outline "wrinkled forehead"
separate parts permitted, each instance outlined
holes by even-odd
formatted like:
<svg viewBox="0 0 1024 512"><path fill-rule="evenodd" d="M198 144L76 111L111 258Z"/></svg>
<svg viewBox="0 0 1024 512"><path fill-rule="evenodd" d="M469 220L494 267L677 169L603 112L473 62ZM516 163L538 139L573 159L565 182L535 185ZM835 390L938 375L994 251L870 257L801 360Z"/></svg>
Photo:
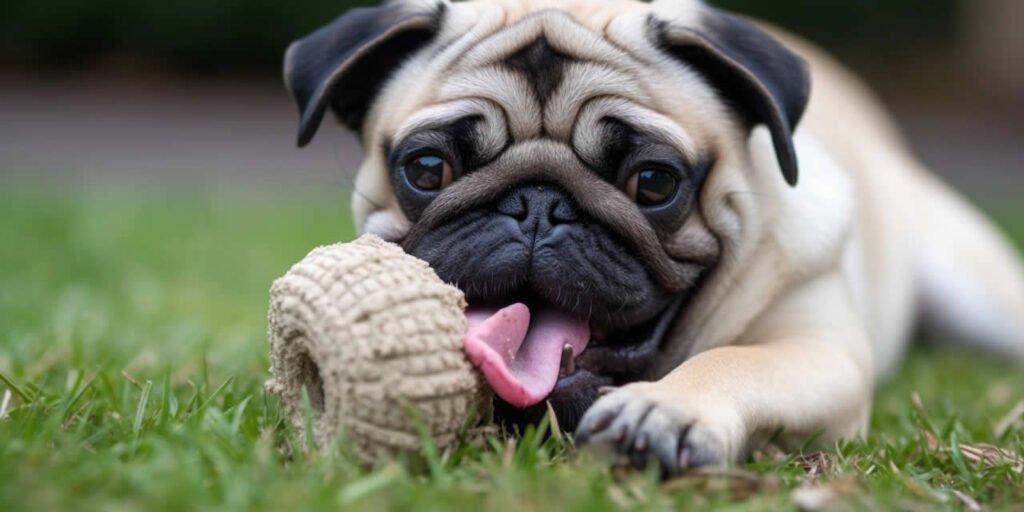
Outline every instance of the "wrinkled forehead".
<svg viewBox="0 0 1024 512"><path fill-rule="evenodd" d="M609 64L622 60L632 60L629 56L604 38L608 24L598 31L586 26L576 17L563 10L553 9L544 9L517 20L513 23L498 30L481 40L454 63L455 67L474 68L502 63L516 54L525 46L540 39L547 41L552 50L563 55L572 55L575 59L585 61L596 61Z"/></svg>
<svg viewBox="0 0 1024 512"><path fill-rule="evenodd" d="M485 98L505 107L512 138L518 140L534 137L542 133L557 139L567 138L579 108L586 100L603 96L629 97L644 103L649 95L644 86L637 78L640 74L636 60L561 10L546 10L531 15L489 36L454 62L440 90L439 99L445 101L468 96Z"/></svg>
<svg viewBox="0 0 1024 512"><path fill-rule="evenodd" d="M677 122L664 115L659 106L657 86L652 86L652 69L659 53L643 32L647 27L647 12L637 11L597 19L556 9L543 9L493 29L480 36L471 28L462 36L443 46L435 62L444 64L435 70L436 84L428 107L404 118L393 134L395 139L424 128L472 115L486 118L494 139L506 137L516 142L538 138L571 141L576 131L609 116L642 126L686 147L690 139ZM461 19L456 15L453 23L458 26ZM476 21L476 29L487 21ZM590 19L589 27L582 20Z"/></svg>
<svg viewBox="0 0 1024 512"><path fill-rule="evenodd" d="M625 14L651 12L650 3L643 1L629 0L476 0L469 2L457 2L451 4L451 13L456 16L462 15L471 23L490 13L498 13L501 18L500 22L502 27L507 27L518 23L524 19L546 11L559 11L572 14L578 23L595 33L603 33L613 20ZM457 25L459 20L452 20Z"/></svg>

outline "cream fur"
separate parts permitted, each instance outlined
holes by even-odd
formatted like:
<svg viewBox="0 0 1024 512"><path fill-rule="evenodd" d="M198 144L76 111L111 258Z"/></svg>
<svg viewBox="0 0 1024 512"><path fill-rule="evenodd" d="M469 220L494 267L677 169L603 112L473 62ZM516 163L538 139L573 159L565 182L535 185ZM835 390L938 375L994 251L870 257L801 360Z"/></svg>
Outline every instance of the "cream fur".
<svg viewBox="0 0 1024 512"><path fill-rule="evenodd" d="M723 462L732 461L773 431L784 429L783 441L796 442L822 432L821 443L866 432L874 380L894 368L905 349L918 306L929 310L949 332L1024 358L1024 272L1008 243L973 209L929 175L908 152L881 107L854 77L812 46L776 30L779 40L810 61L814 93L795 138L802 171L798 187L790 188L781 177L766 128L755 129L748 138L736 117L699 75L657 50L642 34L650 13L670 22L699 28L702 5L696 1L481 0L449 4L448 19L435 45L443 51L426 51L406 63L375 102L363 133L367 156L357 178L353 209L359 229L397 240L411 228L392 196L381 147L385 137L402 137L422 126L472 112L484 116L487 147L496 149L509 137L518 145L545 135L552 151L561 154L571 147L581 156L595 150L592 125L608 113L639 122L665 135L687 154L709 149L718 158L701 194L699 211L678 234L660 242L669 254L696 243L722 250L722 262L680 322L662 364L648 382L628 385L598 400L591 412L654 410L647 421L691 425L690 435ZM558 50L584 61L568 67L563 85L542 109L522 77L494 64L542 34Z"/></svg>

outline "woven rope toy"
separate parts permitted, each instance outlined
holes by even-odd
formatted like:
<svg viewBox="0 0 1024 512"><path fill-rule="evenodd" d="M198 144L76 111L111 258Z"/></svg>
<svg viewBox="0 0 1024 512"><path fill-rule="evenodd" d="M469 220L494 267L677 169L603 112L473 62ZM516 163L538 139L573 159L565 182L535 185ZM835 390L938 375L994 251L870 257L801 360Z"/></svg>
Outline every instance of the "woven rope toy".
<svg viewBox="0 0 1024 512"><path fill-rule="evenodd" d="M367 234L356 241L317 248L271 286L267 333L271 350L272 376L265 388L280 397L293 424L305 436L305 410L301 389L306 388L312 410L314 441L319 448L327 447L342 430L360 457L368 462L396 453L418 451L422 445L414 428L414 417L423 422L437 447L444 448L452 444L471 416L482 417L490 403L491 391L462 351L462 337L466 330L465 301L461 291L441 281L428 264L405 253L400 247Z"/></svg>

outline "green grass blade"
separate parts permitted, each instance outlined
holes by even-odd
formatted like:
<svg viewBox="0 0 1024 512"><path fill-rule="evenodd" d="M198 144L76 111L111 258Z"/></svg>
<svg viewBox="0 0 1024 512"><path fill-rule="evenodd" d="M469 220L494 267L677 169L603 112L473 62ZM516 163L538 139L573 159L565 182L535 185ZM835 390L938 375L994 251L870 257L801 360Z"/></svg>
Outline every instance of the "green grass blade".
<svg viewBox="0 0 1024 512"><path fill-rule="evenodd" d="M965 459L961 450L957 432L955 430L951 432L949 439L950 441L950 456L953 463L957 469L961 477L968 483L972 483L974 479L973 473L969 470Z"/></svg>
<svg viewBox="0 0 1024 512"><path fill-rule="evenodd" d="M161 386L162 390L159 413L157 420L157 425L165 425L170 415L170 402L173 392L170 381L170 371L165 369Z"/></svg>
<svg viewBox="0 0 1024 512"><path fill-rule="evenodd" d="M64 405L62 408L61 418L67 419L75 406L81 399L84 394L92 387L93 383L96 379L97 375L95 374L84 383L80 386L76 384L74 393L68 401Z"/></svg>
<svg viewBox="0 0 1024 512"><path fill-rule="evenodd" d="M306 386L304 384L301 389L301 393L303 409L303 415L304 437L306 448L309 452L315 452L315 435L313 423L313 409L310 397Z"/></svg>
<svg viewBox="0 0 1024 512"><path fill-rule="evenodd" d="M350 505L369 495L380 491L387 488L403 478L403 474L399 467L394 465L389 465L380 471L359 479L355 480L343 487L338 496L339 505Z"/></svg>
<svg viewBox="0 0 1024 512"><path fill-rule="evenodd" d="M30 394L28 391L24 390L14 382L12 378L9 377L2 372L0 372L0 381L15 395L24 403L29 403L33 401L34 395Z"/></svg>
<svg viewBox="0 0 1024 512"><path fill-rule="evenodd" d="M230 376L209 396L192 412L192 415L198 415L208 407L227 387L227 386L233 382L235 376Z"/></svg>
<svg viewBox="0 0 1024 512"><path fill-rule="evenodd" d="M142 431L146 409L153 384L151 380L146 380L143 386L136 410L132 427L132 431L137 438Z"/></svg>

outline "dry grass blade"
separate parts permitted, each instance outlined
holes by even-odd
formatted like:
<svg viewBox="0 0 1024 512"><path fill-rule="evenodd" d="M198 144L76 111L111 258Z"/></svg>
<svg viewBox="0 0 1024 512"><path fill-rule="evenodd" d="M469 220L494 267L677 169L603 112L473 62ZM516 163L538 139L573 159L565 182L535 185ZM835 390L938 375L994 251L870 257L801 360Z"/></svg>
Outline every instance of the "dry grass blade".
<svg viewBox="0 0 1024 512"><path fill-rule="evenodd" d="M502 467L509 468L513 466L515 458L515 454L517 446L516 440L510 437L506 439L502 460Z"/></svg>
<svg viewBox="0 0 1024 512"><path fill-rule="evenodd" d="M466 430L465 437L466 444L483 443L490 439L494 439L499 437L503 434L501 430L497 425L488 424L474 426Z"/></svg>
<svg viewBox="0 0 1024 512"><path fill-rule="evenodd" d="M1012 471L1018 474L1024 473L1024 459L1008 450L1000 448L990 444L983 443L973 444L974 445L962 444L959 447L961 452L966 459L974 463L979 463L990 467L1004 465L1008 465Z"/></svg>
<svg viewBox="0 0 1024 512"><path fill-rule="evenodd" d="M2 402L0 402L0 420L7 418L7 413L11 399L13 395L10 389L5 389L3 397Z"/></svg>
<svg viewBox="0 0 1024 512"><path fill-rule="evenodd" d="M1024 429L1024 401L1020 401L997 423L994 429L994 434L997 439L1001 439L1012 429Z"/></svg>
<svg viewBox="0 0 1024 512"><path fill-rule="evenodd" d="M768 444L753 452L751 459L755 462L763 464L782 464L788 461L790 454L784 451L776 444Z"/></svg>
<svg viewBox="0 0 1024 512"><path fill-rule="evenodd" d="M551 434L558 438L560 445L564 438L564 436L559 424L557 416L550 401L545 401Z"/></svg>
<svg viewBox="0 0 1024 512"><path fill-rule="evenodd" d="M861 491L861 481L855 477L849 477L825 483L806 482L791 493L791 499L795 507L802 511L816 511L833 509L840 501L858 495Z"/></svg>
<svg viewBox="0 0 1024 512"><path fill-rule="evenodd" d="M727 492L734 500L743 501L757 495L776 492L780 486L780 479L774 475L757 473L735 468L728 469L714 468L693 469L680 477L662 483L662 489L668 492L683 490L697 490L705 492Z"/></svg>
<svg viewBox="0 0 1024 512"><path fill-rule="evenodd" d="M955 497L963 504L965 509L971 512L980 512L983 510L979 502L970 496L960 491L954 489L952 492Z"/></svg>
<svg viewBox="0 0 1024 512"><path fill-rule="evenodd" d="M919 392L915 390L911 395L911 401L918 414L918 426L926 437L929 448L933 450L938 449L940 444L937 438L934 434L929 422L927 413L925 409Z"/></svg>
<svg viewBox="0 0 1024 512"><path fill-rule="evenodd" d="M975 464L980 464L990 467L1006 465L1015 473L1020 474L1024 473L1024 459L1010 451L987 443L965 444L960 443L957 448L963 458ZM927 415L919 394L915 390L912 394L911 400L920 417L921 422L920 427L925 435L930 449L953 450L940 444L936 437L927 426ZM1000 425L1005 423L1014 424L1024 413L1024 401L1001 420ZM1002 437L998 433L1001 426L996 426L997 437Z"/></svg>
<svg viewBox="0 0 1024 512"><path fill-rule="evenodd" d="M827 452L819 451L803 455L797 459L797 463L807 474L807 478L813 481L824 475L832 473L835 467L835 454Z"/></svg>
<svg viewBox="0 0 1024 512"><path fill-rule="evenodd" d="M926 416L926 414L921 397L919 392L915 390L911 394L911 400L913 405L919 414L922 418Z"/></svg>
<svg viewBox="0 0 1024 512"><path fill-rule="evenodd" d="M142 390L143 386L139 381L132 376L126 371L122 370L121 374L127 381L140 390Z"/></svg>
<svg viewBox="0 0 1024 512"><path fill-rule="evenodd" d="M635 505L634 501L630 498L625 490L617 484L611 484L608 489L608 499L620 509L626 509L631 508Z"/></svg>

